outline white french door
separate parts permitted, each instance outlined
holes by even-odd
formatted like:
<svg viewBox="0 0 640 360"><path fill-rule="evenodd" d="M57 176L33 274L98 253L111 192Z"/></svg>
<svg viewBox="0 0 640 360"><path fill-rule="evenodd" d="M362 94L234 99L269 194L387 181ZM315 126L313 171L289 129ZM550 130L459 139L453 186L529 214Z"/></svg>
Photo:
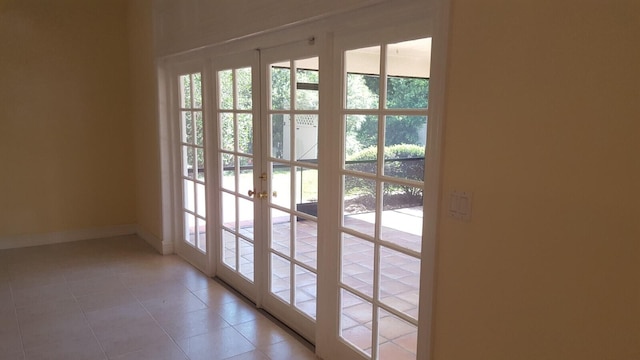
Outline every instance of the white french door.
<svg viewBox="0 0 640 360"><path fill-rule="evenodd" d="M264 255L264 277L263 307L272 313L311 341L315 342L315 327L317 310L318 214L318 184L320 172L318 165L319 91L319 67L318 56L314 44L302 43L261 51L261 69L264 94L262 98L262 131L264 135L263 166L266 171L266 186L262 189L267 195L262 203L262 210L266 217L266 236Z"/></svg>
<svg viewBox="0 0 640 360"><path fill-rule="evenodd" d="M208 233L207 198L206 190L207 186L206 157L205 149L207 140L203 91L203 79L202 66L197 63L184 66L176 70L181 75L177 75L177 98L176 115L178 128L172 127L180 135L176 136L180 170L179 180L176 185L181 200L177 214L182 230L175 249L179 254L206 273L210 272Z"/></svg>
<svg viewBox="0 0 640 360"><path fill-rule="evenodd" d="M302 44L261 51L259 61L257 51L213 59L214 131L214 151L210 153L217 170L214 179L217 229L213 238L217 246L216 274L251 299L312 341L315 336L317 272L318 139L319 111L318 79L319 75L318 58L313 45Z"/></svg>
<svg viewBox="0 0 640 360"><path fill-rule="evenodd" d="M215 194L212 198L216 211L216 232L212 239L217 250L216 274L253 301L257 301L260 282L255 273L260 270L262 244L265 240L261 230L263 217L256 194L261 181L261 165L260 152L261 134L259 124L259 59L257 50L245 53L215 59L211 78L212 96L214 111L213 120L215 125L212 132L214 140L210 153L216 170L214 175L213 188Z"/></svg>
<svg viewBox="0 0 640 360"><path fill-rule="evenodd" d="M430 72L431 38L420 38L402 41L381 41L377 43L361 38L350 42L346 41L337 47L335 62L341 65L338 82L341 88L336 114L340 122L340 157L339 161L340 203L336 250L338 273L338 282L333 288L339 300L331 312L335 319L336 350L337 358L415 360L418 355L418 340L424 206L436 206L424 202L428 107Z"/></svg>
<svg viewBox="0 0 640 360"><path fill-rule="evenodd" d="M176 116L179 120L179 179L181 238L177 252L199 267L219 277L316 345L320 355L328 358L413 360L426 357L430 320L425 298L431 297L430 288L420 289L431 281L433 257L433 243L425 248L425 214L437 214L437 174L428 175L430 156L437 153L430 130L431 38L409 30L404 35L397 31L323 37L325 48L307 40L275 48L216 57L207 64L178 70Z"/></svg>

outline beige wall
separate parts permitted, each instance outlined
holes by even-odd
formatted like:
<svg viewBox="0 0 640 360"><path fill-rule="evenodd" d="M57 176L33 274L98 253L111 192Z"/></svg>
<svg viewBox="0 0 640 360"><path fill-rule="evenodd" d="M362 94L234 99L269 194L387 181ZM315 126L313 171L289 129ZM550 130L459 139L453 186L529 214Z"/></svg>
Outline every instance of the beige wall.
<svg viewBox="0 0 640 360"><path fill-rule="evenodd" d="M136 223L132 129L131 125L126 13L126 2L122 0L10 0L0 2L0 237L87 229Z"/></svg>
<svg viewBox="0 0 640 360"><path fill-rule="evenodd" d="M640 140L640 3L632 0L600 1L565 0L561 1L511 0L453 1L452 13L443 182L443 196L455 189L473 191L473 211L471 223L461 223L442 216L439 223L435 342L435 360L464 359L640 359L640 201Z"/></svg>
<svg viewBox="0 0 640 360"><path fill-rule="evenodd" d="M132 117L134 133L136 178L136 191L137 217L139 229L162 241L160 173L159 139L157 113L157 90L155 57L153 45L153 35L152 0L134 0L129 2L128 22L129 29L130 64L132 99Z"/></svg>
<svg viewBox="0 0 640 360"><path fill-rule="evenodd" d="M154 0L156 21L155 28L158 35L155 44L155 52L160 55L166 55L245 36L282 26L358 8L377 3L384 2L390 0L303 0L230 0L222 1L200 0Z"/></svg>

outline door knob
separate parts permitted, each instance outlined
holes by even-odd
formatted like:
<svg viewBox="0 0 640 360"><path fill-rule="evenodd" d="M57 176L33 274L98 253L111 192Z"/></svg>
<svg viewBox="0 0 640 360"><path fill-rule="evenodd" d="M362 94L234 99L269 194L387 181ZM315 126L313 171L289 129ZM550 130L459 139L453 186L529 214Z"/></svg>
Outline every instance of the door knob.
<svg viewBox="0 0 640 360"><path fill-rule="evenodd" d="M256 193L255 191L251 190L248 191L248 196L251 197L253 197Z"/></svg>

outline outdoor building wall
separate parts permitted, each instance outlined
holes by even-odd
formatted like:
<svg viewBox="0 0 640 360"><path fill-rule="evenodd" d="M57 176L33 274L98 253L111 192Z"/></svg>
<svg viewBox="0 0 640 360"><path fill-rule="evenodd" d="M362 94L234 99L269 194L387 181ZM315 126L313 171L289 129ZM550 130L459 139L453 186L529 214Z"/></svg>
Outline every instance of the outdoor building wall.
<svg viewBox="0 0 640 360"><path fill-rule="evenodd" d="M516 359L640 359L640 189L640 120L640 3L632 0L599 1L568 0L548 2L531 0L515 1L508 0L453 1L448 75L441 219L439 225L434 360L488 359L497 360ZM452 190L473 191L472 216L467 224L446 217L447 196Z"/></svg>
<svg viewBox="0 0 640 360"><path fill-rule="evenodd" d="M10 0L0 2L0 247L11 241L11 246L31 244L29 237L80 230L101 229L136 223L132 129L130 114L129 72L127 40L126 5L125 0Z"/></svg>

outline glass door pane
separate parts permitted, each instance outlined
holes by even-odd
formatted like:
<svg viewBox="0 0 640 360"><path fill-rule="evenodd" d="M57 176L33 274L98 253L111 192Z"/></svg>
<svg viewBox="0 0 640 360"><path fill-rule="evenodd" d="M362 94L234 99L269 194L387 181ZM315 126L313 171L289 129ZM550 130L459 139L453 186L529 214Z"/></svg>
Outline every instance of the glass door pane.
<svg viewBox="0 0 640 360"><path fill-rule="evenodd" d="M204 112L202 104L202 72L192 72L178 76L179 102L179 115L180 139L179 146L181 158L180 182L182 193L182 205L180 210L183 230L181 240L177 249L180 253L202 269L208 268L207 254L208 250L207 243L206 185L205 158L205 131Z"/></svg>
<svg viewBox="0 0 640 360"><path fill-rule="evenodd" d="M243 66L225 66L221 64L215 70L216 94L217 145L216 149L219 167L218 171L219 227L220 250L217 275L255 300L254 286L255 274L256 241L255 234L256 225L254 218L256 202L255 165L257 163L254 148L256 131L254 124L257 112L254 103L254 97L255 67L251 65ZM249 56L245 62L249 62L253 57ZM236 60L228 63L237 64Z"/></svg>
<svg viewBox="0 0 640 360"><path fill-rule="evenodd" d="M343 126L342 204L340 233L339 338L364 358L377 359L416 359L417 348L418 314L423 213L423 197L430 54L430 38L421 39L344 51L342 122Z"/></svg>
<svg viewBox="0 0 640 360"><path fill-rule="evenodd" d="M267 247L268 281L265 308L274 312L286 323L311 340L317 312L317 242L318 170L319 82L318 56L307 57L301 56L288 60L266 61L263 65L269 97L266 102L267 110L266 114L268 141L266 165L269 181L267 213L269 220L269 242ZM280 57L283 53L267 52L262 58Z"/></svg>

